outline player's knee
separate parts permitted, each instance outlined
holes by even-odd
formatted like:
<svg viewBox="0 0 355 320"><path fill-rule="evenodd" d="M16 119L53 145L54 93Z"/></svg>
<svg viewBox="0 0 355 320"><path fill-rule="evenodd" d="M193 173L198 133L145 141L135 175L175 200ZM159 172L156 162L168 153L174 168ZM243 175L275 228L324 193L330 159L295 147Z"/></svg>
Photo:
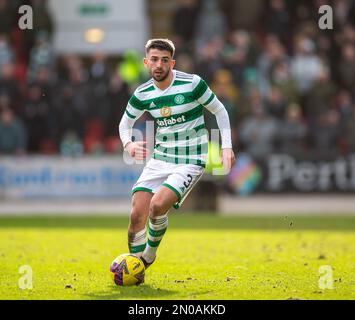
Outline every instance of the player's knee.
<svg viewBox="0 0 355 320"><path fill-rule="evenodd" d="M155 198L153 197L150 203L149 212L150 216L152 217L162 215L166 212L163 211L165 211L164 207L163 202L157 199L153 199Z"/></svg>

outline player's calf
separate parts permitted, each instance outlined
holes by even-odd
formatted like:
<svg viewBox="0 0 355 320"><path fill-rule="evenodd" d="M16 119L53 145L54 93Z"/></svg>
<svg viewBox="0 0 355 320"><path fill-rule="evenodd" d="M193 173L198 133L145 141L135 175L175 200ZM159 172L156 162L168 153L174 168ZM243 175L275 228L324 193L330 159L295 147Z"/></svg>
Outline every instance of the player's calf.
<svg viewBox="0 0 355 320"><path fill-rule="evenodd" d="M145 249L146 241L146 224L147 216L142 215L141 213L133 208L131 212L129 225L128 232L128 242L129 252L134 254L140 257Z"/></svg>
<svg viewBox="0 0 355 320"><path fill-rule="evenodd" d="M167 214L159 216L155 216L154 218L149 217L148 232L148 239L146 243L146 246L142 255L142 260L146 268L153 263L156 257L156 253L162 239L167 229L168 225L168 218Z"/></svg>
<svg viewBox="0 0 355 320"><path fill-rule="evenodd" d="M128 235L128 242L129 252L136 255L136 256L141 257L143 253L146 246L146 228L145 228L140 231L136 233L130 232L129 230Z"/></svg>
<svg viewBox="0 0 355 320"><path fill-rule="evenodd" d="M153 263L156 257L156 253L162 239L167 229L168 225L168 217L167 212L177 200L176 195L169 188L163 187L152 197L149 208L148 239L144 251L142 255L142 260L146 267Z"/></svg>
<svg viewBox="0 0 355 320"><path fill-rule="evenodd" d="M137 192L133 195L132 202L132 208L130 216L130 220L128 230L128 245L130 253L132 253L140 257L145 249L146 243L146 224L149 212L149 207L150 201L153 195L149 193L145 192Z"/></svg>

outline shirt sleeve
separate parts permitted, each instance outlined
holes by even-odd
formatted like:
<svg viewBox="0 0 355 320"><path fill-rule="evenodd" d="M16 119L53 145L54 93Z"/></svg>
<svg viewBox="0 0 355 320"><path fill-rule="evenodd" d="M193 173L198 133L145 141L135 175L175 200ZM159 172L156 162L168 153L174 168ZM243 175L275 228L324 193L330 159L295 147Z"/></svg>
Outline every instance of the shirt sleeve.
<svg viewBox="0 0 355 320"><path fill-rule="evenodd" d="M196 75L195 74L193 81L193 95L194 99L198 101L201 105L205 106L205 107L209 105L216 97L215 95L204 80L200 77Z"/></svg>
<svg viewBox="0 0 355 320"><path fill-rule="evenodd" d="M215 115L218 127L220 131L222 144L222 149L227 148L232 148L231 131L230 125L229 116L224 106L212 91L203 79L196 75L195 76L193 82L194 87L193 91L193 95L196 100L208 110Z"/></svg>
<svg viewBox="0 0 355 320"><path fill-rule="evenodd" d="M145 111L144 105L141 102L136 96L134 93L128 102L126 108L119 125L119 135L123 145L123 147L125 147L127 143L132 141L132 129L136 120L140 118Z"/></svg>
<svg viewBox="0 0 355 320"><path fill-rule="evenodd" d="M128 102L126 107L125 114L130 118L134 120L136 120L144 113L145 109L145 107L143 103L139 100L135 94L133 94Z"/></svg>

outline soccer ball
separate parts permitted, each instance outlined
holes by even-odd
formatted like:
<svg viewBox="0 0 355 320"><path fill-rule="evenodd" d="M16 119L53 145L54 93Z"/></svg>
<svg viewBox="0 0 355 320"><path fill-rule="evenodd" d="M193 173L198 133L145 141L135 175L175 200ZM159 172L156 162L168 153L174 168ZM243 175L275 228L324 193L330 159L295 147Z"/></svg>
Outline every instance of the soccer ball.
<svg viewBox="0 0 355 320"><path fill-rule="evenodd" d="M111 264L110 270L114 283L119 286L127 286L138 285L144 282L145 272L145 268L143 262L136 255L127 253L128 254L122 254L115 258Z"/></svg>

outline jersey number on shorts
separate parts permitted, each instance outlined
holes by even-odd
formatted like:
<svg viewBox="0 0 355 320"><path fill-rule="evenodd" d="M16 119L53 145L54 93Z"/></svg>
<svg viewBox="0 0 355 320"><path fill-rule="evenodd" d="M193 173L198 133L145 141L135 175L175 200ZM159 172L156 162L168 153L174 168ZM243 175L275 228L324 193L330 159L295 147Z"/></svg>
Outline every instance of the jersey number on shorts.
<svg viewBox="0 0 355 320"><path fill-rule="evenodd" d="M190 186L191 182L193 179L191 175L189 174L187 175L188 179L188 180L184 182L184 186L187 188Z"/></svg>

